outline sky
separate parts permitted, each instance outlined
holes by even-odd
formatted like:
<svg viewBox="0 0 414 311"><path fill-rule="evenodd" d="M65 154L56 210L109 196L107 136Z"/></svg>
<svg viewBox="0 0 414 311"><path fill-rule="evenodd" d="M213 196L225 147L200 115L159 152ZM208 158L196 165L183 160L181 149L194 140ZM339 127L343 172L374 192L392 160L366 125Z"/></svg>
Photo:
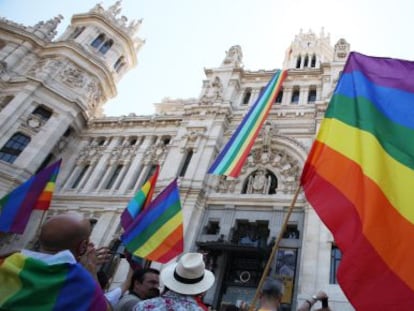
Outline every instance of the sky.
<svg viewBox="0 0 414 311"><path fill-rule="evenodd" d="M204 77L204 68L218 67L224 59L226 51L233 45L240 45L243 53L243 63L246 70L270 69L281 68L285 51L302 28L304 32L311 30L317 34L324 28L325 34L329 33L332 46L342 37L351 45L351 50L370 55L414 60L414 42L411 31L414 27L414 1L410 0L311 0L155 0L123 0L121 14L127 16L128 20L143 19L141 26L136 35L146 42L138 53L138 65L126 74L119 83L117 96L106 103L104 111L107 116L119 116L134 113L138 115L149 115L155 113L154 103L160 103L164 98L183 99L199 97ZM0 16L28 26L61 14L64 18L58 28L58 37L68 25L73 14L86 13L99 2L106 10L115 0L98 1L94 0L0 0Z"/></svg>

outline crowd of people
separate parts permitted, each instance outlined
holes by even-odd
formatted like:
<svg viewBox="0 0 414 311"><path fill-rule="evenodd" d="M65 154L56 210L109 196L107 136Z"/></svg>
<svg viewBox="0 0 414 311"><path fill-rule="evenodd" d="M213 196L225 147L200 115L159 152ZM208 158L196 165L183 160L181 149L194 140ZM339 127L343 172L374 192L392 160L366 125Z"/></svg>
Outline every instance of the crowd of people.
<svg viewBox="0 0 414 311"><path fill-rule="evenodd" d="M42 226L39 238L40 248L38 252L23 250L0 257L0 310L26 310L30 309L43 310L80 310L147 311L195 311L212 309L203 302L203 295L211 288L215 281L214 274L205 267L202 253L184 253L177 262L165 266L160 272L153 268L138 269L134 271L130 268L125 280L119 287L108 290L109 281L97 268L110 259L110 250L106 247L95 248L89 239L92 230L90 222L78 213L68 213L51 217ZM279 311L283 294L283 283L279 280L268 277L261 287L258 311ZM328 296L322 291L300 305L298 311L309 311L319 300L323 306L318 311L330 311L328 304ZM233 306L233 310L250 310L248 304L239 307ZM60 271L65 274L58 274L54 275L55 271ZM160 293L160 283L164 288Z"/></svg>

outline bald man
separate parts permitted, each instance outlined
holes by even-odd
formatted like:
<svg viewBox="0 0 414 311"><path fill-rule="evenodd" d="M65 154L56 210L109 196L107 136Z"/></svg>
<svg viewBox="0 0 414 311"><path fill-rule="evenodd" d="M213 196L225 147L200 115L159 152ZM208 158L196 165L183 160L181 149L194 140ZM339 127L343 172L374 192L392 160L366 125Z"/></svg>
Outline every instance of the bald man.
<svg viewBox="0 0 414 311"><path fill-rule="evenodd" d="M40 245L40 252L23 250L0 260L0 297L5 295L6 299L0 300L0 310L28 310L32 309L45 310L60 310L64 311L81 310L111 310L110 305L105 298L104 294L99 285L89 271L79 262L88 249L91 227L90 222L79 213L68 213L51 217L42 227L39 239ZM21 284L18 288L12 284Z"/></svg>
<svg viewBox="0 0 414 311"><path fill-rule="evenodd" d="M53 254L63 250L69 250L78 261L82 258L80 257L85 254L88 249L89 241L89 237L91 233L91 225L89 220L84 218L81 214L72 212L70 213L54 216L52 217L42 226L39 238L40 247L40 251L44 253L49 253Z"/></svg>

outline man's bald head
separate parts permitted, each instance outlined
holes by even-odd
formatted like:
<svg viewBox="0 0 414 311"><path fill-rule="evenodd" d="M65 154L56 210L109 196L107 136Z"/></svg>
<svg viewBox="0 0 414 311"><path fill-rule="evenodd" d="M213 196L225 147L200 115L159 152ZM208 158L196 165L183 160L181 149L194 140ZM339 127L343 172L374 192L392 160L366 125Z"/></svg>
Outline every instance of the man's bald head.
<svg viewBox="0 0 414 311"><path fill-rule="evenodd" d="M71 251L76 258L85 253L91 231L91 226L89 220L84 218L80 213L67 213L65 214L53 216L46 221L41 230L39 239L41 250L45 252L54 253L67 249Z"/></svg>

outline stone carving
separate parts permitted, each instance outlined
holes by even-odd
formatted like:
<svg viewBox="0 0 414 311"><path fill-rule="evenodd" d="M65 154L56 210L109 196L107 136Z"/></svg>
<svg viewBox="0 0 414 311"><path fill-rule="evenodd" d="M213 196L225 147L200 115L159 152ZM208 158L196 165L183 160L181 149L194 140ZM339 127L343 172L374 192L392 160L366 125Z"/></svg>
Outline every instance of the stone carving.
<svg viewBox="0 0 414 311"><path fill-rule="evenodd" d="M262 168L259 168L259 169L249 176L248 181L247 190L246 188L246 193L251 194L268 194L269 192L270 187L271 183L271 176L266 176L266 170Z"/></svg>
<svg viewBox="0 0 414 311"><path fill-rule="evenodd" d="M166 147L163 143L164 142L159 142L155 144L148 147L144 154L144 164L157 163L159 163L165 153Z"/></svg>
<svg viewBox="0 0 414 311"><path fill-rule="evenodd" d="M87 97L89 102L92 106L97 105L103 100L103 93L101 87L97 81L95 80L93 80L88 83L86 88L87 90Z"/></svg>
<svg viewBox="0 0 414 311"><path fill-rule="evenodd" d="M200 100L201 104L206 104L217 101L221 100L223 97L223 85L219 77L216 76L213 81L209 84L207 86L204 94Z"/></svg>
<svg viewBox="0 0 414 311"><path fill-rule="evenodd" d="M133 20L128 25L128 18L125 16L118 17L120 14L122 9L121 6L121 1L116 1L114 5L109 6L107 10L104 9L101 4L96 4L89 12L101 14L110 20L118 27L132 37L136 32L140 24L141 24L142 20L137 21Z"/></svg>
<svg viewBox="0 0 414 311"><path fill-rule="evenodd" d="M57 33L57 27L63 18L63 16L59 14L59 15L47 21L48 22L41 21L32 27L28 29L37 36L42 39L52 40L55 36Z"/></svg>
<svg viewBox="0 0 414 311"><path fill-rule="evenodd" d="M243 54L242 53L241 47L238 45L234 45L236 46L232 46L226 53L226 55L222 63L222 65L232 65L238 68L239 67L241 66Z"/></svg>
<svg viewBox="0 0 414 311"><path fill-rule="evenodd" d="M60 79L67 84L72 87L77 88L81 88L84 86L85 82L85 74L79 69L72 65L68 65L63 71L60 75Z"/></svg>

